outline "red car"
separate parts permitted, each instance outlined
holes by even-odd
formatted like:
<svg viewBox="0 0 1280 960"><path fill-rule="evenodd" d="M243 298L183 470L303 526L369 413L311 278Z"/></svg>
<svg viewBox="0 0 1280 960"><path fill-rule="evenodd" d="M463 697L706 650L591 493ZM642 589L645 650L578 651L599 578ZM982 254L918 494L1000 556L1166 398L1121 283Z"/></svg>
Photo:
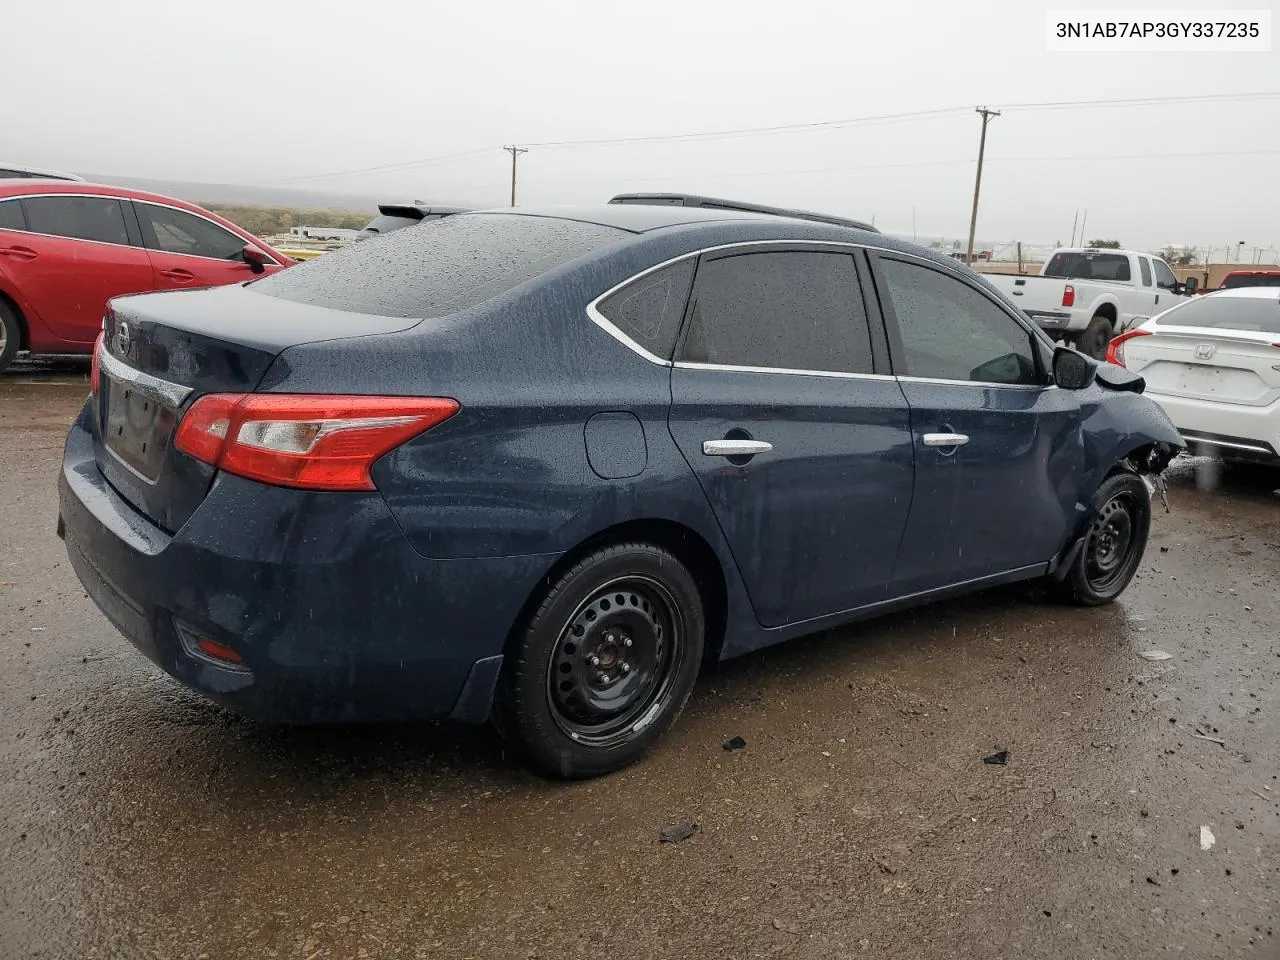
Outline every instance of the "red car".
<svg viewBox="0 0 1280 960"><path fill-rule="evenodd" d="M293 261L226 220L191 203L130 189L71 181L0 179L0 371L9 365L20 349L40 353L90 353L99 332L107 299L120 295L147 291L201 287L241 282L289 266Z"/></svg>

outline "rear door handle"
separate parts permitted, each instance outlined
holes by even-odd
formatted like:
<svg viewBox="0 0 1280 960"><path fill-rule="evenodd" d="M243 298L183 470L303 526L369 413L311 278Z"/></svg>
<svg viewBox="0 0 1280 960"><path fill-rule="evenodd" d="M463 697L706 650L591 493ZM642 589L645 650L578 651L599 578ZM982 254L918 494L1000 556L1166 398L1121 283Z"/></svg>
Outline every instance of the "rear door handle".
<svg viewBox="0 0 1280 960"><path fill-rule="evenodd" d="M13 247L0 248L0 254L22 261L30 261L35 259L39 256L36 251L24 246L11 246Z"/></svg>
<svg viewBox="0 0 1280 960"><path fill-rule="evenodd" d="M742 457L748 457L772 451L772 444L764 441L741 439L705 440L702 445L702 451L705 456Z"/></svg>
<svg viewBox="0 0 1280 960"><path fill-rule="evenodd" d="M961 446L969 442L969 436L956 433L927 433L922 436L924 445L930 447L942 447L946 448Z"/></svg>
<svg viewBox="0 0 1280 960"><path fill-rule="evenodd" d="M160 275L165 278L181 282L191 281L195 278L194 274L182 268L175 268L171 269L165 269L160 271Z"/></svg>

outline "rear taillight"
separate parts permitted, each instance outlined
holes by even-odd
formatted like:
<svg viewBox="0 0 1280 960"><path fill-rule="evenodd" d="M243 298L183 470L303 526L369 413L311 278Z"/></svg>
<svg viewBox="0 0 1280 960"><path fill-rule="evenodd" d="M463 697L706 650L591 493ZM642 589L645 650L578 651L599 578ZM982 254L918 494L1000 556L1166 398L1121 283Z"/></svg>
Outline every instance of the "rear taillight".
<svg viewBox="0 0 1280 960"><path fill-rule="evenodd" d="M1127 332L1111 340L1106 353L1106 361L1117 365L1124 366L1124 346L1126 342L1138 337L1150 335L1150 331L1140 329Z"/></svg>
<svg viewBox="0 0 1280 960"><path fill-rule="evenodd" d="M90 377L91 392L96 395L99 391L101 378L101 369L99 352L103 347L105 331L99 333L94 343L91 362Z"/></svg>
<svg viewBox="0 0 1280 960"><path fill-rule="evenodd" d="M246 394L213 394L198 398L181 421L174 441L179 451L230 473L269 484L317 490L373 490L374 486L370 472L375 462L400 444L453 416L461 407L454 399L354 396Z"/></svg>
<svg viewBox="0 0 1280 960"><path fill-rule="evenodd" d="M1063 307L1073 307L1075 302L1075 291L1073 286L1068 284L1064 288L1061 305Z"/></svg>

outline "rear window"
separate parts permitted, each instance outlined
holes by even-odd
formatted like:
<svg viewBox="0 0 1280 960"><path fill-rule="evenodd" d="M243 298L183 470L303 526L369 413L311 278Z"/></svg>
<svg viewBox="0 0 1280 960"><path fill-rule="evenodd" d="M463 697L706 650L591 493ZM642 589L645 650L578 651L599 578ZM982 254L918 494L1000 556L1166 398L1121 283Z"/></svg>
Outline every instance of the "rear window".
<svg viewBox="0 0 1280 960"><path fill-rule="evenodd" d="M1041 275L1055 278L1118 281L1129 281L1131 277L1129 259L1126 255L1099 253L1070 252L1054 254Z"/></svg>
<svg viewBox="0 0 1280 960"><path fill-rule="evenodd" d="M1268 274L1226 276L1222 285L1222 289L1230 289L1242 287L1280 287L1280 273Z"/></svg>
<svg viewBox="0 0 1280 960"><path fill-rule="evenodd" d="M252 284L254 291L286 300L375 315L408 318L440 317L472 307L573 259L625 236L623 231L601 225L550 218L503 214L449 216L413 229L395 231L375 243L359 243L286 269Z"/></svg>
<svg viewBox="0 0 1280 960"><path fill-rule="evenodd" d="M1186 302L1161 319L1161 326L1181 326L1230 329L1280 335L1280 296L1259 298L1247 297L1206 296Z"/></svg>

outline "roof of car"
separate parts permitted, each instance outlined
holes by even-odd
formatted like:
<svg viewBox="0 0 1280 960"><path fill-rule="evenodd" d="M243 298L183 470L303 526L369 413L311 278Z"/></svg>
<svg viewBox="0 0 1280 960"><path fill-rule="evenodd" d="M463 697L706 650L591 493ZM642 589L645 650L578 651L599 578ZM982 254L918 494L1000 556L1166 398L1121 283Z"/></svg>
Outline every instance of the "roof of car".
<svg viewBox="0 0 1280 960"><path fill-rule="evenodd" d="M473 212L484 214L507 214L549 217L587 222L637 233L686 225L731 222L750 222L775 225L781 222L796 225L806 224L815 228L822 228L829 224L812 221L806 221L764 213L712 208L619 203L598 205L495 208ZM851 230L855 227L842 227Z"/></svg>
<svg viewBox="0 0 1280 960"><path fill-rule="evenodd" d="M4 170L27 173L31 177L21 178L6 178L10 179L57 179L78 182L83 182L84 178L71 173L46 168L36 167L25 164L14 164L0 161L0 170Z"/></svg>
<svg viewBox="0 0 1280 960"><path fill-rule="evenodd" d="M129 187L81 181L69 181L29 178L0 179L0 197L59 193L101 195L112 197L154 201L163 204L176 205L184 209L203 210L200 206L192 202Z"/></svg>
<svg viewBox="0 0 1280 960"><path fill-rule="evenodd" d="M1241 286L1243 287L1220 288L1205 294L1204 298L1197 298L1197 300L1208 298L1240 298L1263 299L1280 299L1280 289L1274 286Z"/></svg>
<svg viewBox="0 0 1280 960"><path fill-rule="evenodd" d="M683 193L626 193L617 195L610 199L609 204L629 204L671 206L736 211L785 217L857 228L871 232L878 232L874 226L865 222L835 215L804 210L769 206L748 201L743 201Z"/></svg>

